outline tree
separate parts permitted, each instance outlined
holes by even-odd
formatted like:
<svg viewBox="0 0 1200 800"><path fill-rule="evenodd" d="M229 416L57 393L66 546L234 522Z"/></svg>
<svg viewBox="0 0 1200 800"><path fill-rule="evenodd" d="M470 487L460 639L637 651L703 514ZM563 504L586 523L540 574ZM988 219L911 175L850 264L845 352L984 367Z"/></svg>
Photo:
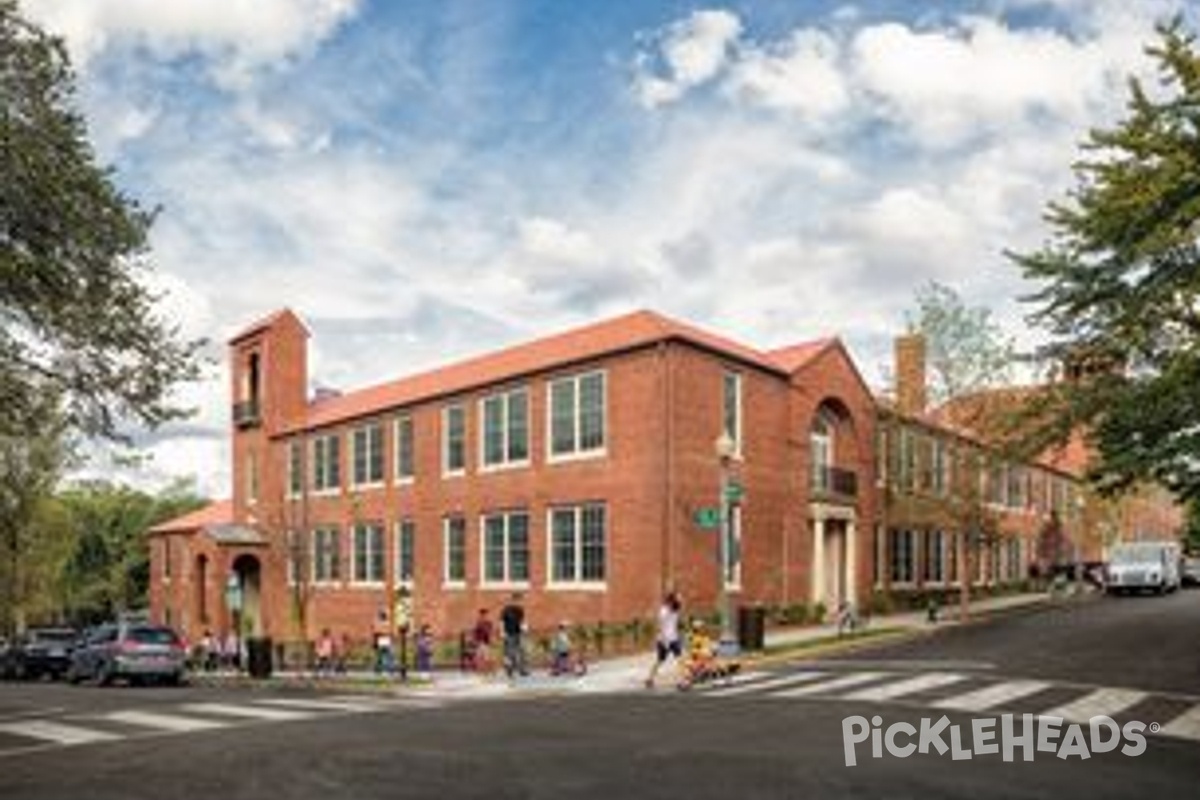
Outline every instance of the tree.
<svg viewBox="0 0 1200 800"><path fill-rule="evenodd" d="M1076 184L1065 199L1049 204L1046 216L1052 234L1036 252L1008 254L1038 288L1027 299L1034 308L1030 320L1045 327L1051 338L1041 355L1065 366L1067 379L1052 384L1029 405L1017 437L1024 450L1035 452L1067 442L1074 431L1084 431L1088 443L1099 453L1089 476L1102 492L1114 494L1143 480L1156 481L1186 498L1200 498L1200 300L1200 62L1195 38L1178 19L1159 26L1157 41L1145 50L1156 63L1161 81L1153 93L1136 79L1130 79L1127 116L1113 128L1091 132L1082 144L1083 156L1073 167Z"/></svg>
<svg viewBox="0 0 1200 800"><path fill-rule="evenodd" d="M48 581L46 558L38 557L57 552L48 533L61 531L60 527L43 524L51 519L48 501L69 457L62 421L55 416L52 409L57 405L55 398L44 398L34 409L38 427L26 430L22 436L0 436L0 588L0 628L22 630L33 606L41 606L36 600L44 597Z"/></svg>
<svg viewBox="0 0 1200 800"><path fill-rule="evenodd" d="M73 107L74 78L62 43L19 17L15 0L0 0L0 397L0 435L21 435L43 404L39 401L48 391L61 397L66 421L75 431L117 437L124 419L153 426L182 414L167 401L170 389L176 382L197 376L197 342L182 342L178 329L154 314L156 298L143 282L147 236L153 216L116 188L110 171L96 166L83 118Z"/></svg>
<svg viewBox="0 0 1200 800"><path fill-rule="evenodd" d="M931 401L941 403L984 389L1009 383L1016 356L1013 341L1005 336L987 307L968 307L956 290L935 281L920 288L915 294L916 312L906 314L909 332L923 334L926 342L926 358L929 371Z"/></svg>

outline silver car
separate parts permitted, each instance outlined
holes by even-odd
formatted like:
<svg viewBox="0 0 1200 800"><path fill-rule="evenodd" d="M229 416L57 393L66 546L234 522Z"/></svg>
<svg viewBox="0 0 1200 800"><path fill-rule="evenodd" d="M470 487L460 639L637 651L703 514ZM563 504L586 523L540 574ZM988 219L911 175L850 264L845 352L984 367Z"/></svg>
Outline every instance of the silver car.
<svg viewBox="0 0 1200 800"><path fill-rule="evenodd" d="M130 683L155 682L177 685L183 681L186 669L186 649L181 639L172 628L139 623L122 623L94 628L73 652L71 663L66 674L68 681L76 684L89 679L100 685L107 685L118 679L124 679Z"/></svg>

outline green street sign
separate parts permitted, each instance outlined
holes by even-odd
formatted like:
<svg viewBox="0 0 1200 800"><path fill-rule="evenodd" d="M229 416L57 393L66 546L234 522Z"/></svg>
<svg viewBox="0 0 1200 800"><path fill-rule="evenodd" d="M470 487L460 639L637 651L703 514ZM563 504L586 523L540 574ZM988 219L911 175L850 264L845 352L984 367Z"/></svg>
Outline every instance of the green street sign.
<svg viewBox="0 0 1200 800"><path fill-rule="evenodd" d="M703 529L714 530L720 528L720 513L719 509L713 508L700 508L694 512L694 520L696 525Z"/></svg>
<svg viewBox="0 0 1200 800"><path fill-rule="evenodd" d="M730 502L736 502L742 500L744 496L744 489L740 484L734 483L729 483L726 488L726 500Z"/></svg>

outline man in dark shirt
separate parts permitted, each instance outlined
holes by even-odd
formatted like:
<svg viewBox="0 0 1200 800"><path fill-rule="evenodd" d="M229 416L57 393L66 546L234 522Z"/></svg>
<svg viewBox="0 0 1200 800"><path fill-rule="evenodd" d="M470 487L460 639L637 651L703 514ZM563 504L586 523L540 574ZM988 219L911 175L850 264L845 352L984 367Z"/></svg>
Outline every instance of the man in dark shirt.
<svg viewBox="0 0 1200 800"><path fill-rule="evenodd" d="M520 593L514 593L509 602L501 611L501 623L504 636L504 656L506 673L511 678L515 672L525 677L528 673L522 639L524 624L524 610L521 604L521 597Z"/></svg>

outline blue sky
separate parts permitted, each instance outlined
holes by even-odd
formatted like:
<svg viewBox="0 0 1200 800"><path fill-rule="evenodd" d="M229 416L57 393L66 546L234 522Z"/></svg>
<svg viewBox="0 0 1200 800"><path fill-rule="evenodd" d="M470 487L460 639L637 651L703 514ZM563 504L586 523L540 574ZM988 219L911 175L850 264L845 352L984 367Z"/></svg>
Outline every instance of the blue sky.
<svg viewBox="0 0 1200 800"><path fill-rule="evenodd" d="M225 338L244 323L283 304L298 310L313 330L311 369L316 382L348 389L633 308L649 306L768 348L835 333L847 340L869 380L876 380L916 288L931 279L951 284L973 303L988 304L1019 341L1030 342L1018 297L1029 289L1000 252L1033 247L1045 237L1040 211L1070 184L1069 164L1086 129L1119 118L1127 74L1148 74L1143 48L1155 23L1179 9L1172 0L992 0L977 2L743 2L499 0L440 2L345 0L22 0L25 13L65 37L79 74L80 97L99 156L130 195L162 209L152 237L152 286L165 293L163 309L190 335L210 337L219 362ZM127 478L148 484L193 474L204 491L227 492L227 375L218 363L208 381L182 389L180 399L200 409L194 420L143 438L151 460Z"/></svg>

